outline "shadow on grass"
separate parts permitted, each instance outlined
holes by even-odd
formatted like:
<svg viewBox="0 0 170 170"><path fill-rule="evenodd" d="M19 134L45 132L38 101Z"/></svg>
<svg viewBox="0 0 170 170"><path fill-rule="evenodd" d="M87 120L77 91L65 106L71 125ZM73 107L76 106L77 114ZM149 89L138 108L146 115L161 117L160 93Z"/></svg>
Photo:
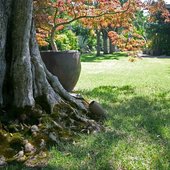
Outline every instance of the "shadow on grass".
<svg viewBox="0 0 170 170"><path fill-rule="evenodd" d="M46 167L38 167L30 168L26 167L21 164L16 163L18 164L14 165L12 165L5 167L0 167L0 170L63 170L63 167L61 166L53 166L49 165Z"/></svg>
<svg viewBox="0 0 170 170"><path fill-rule="evenodd" d="M81 91L82 94L89 98L100 99L100 102L108 112L108 119L106 122L107 131L88 136L82 136L76 144L61 144L59 147L61 154L59 159L65 159L56 166L52 163L53 166L45 168L44 170L53 170L50 168L63 169L76 169L84 170L91 169L97 170L104 169L102 170L123 169L134 169L135 165L139 169L145 169L148 165L144 167L140 160L136 160L132 166L128 159L129 155L136 157L144 158L143 162L149 162L149 169L169 169L170 151L170 146L168 141L170 138L168 127L170 126L170 101L168 97L169 92L159 93L154 96L140 96L136 93L134 88L130 86L124 86L120 87L114 86L99 86L101 87L95 88L91 91ZM57 157L55 149L52 149L53 160ZM141 149L145 153L139 153ZM123 165L118 166L119 162ZM161 150L163 146L164 150ZM69 164L66 166L63 164Z"/></svg>
<svg viewBox="0 0 170 170"><path fill-rule="evenodd" d="M154 164L152 168L148 169L169 169L168 160L170 160L170 142L169 144L170 136L169 130L170 124L170 101L169 96L170 92L158 93L153 96L139 96L133 87L128 85L123 87L111 86L101 86L90 91L81 91L82 94L89 98L100 99L100 102L108 112L108 120L106 121L107 131L101 133L88 136L83 136L75 144L63 143L56 148L52 148L52 162L45 168L42 170L65 170L65 169L69 170L73 169L82 170L92 169L97 170L103 169L104 170L118 169L116 162L123 162L119 169L131 169L135 169L127 165L129 160L127 159L129 155L138 156L142 159L144 154L143 163L148 161L152 161L148 164ZM146 167L142 167L139 159L134 163L138 168L137 169L146 169ZM137 152L141 150L147 150L142 154ZM136 140L142 140L138 143ZM154 149L149 146L155 146ZM162 145L164 149L161 152ZM146 148L142 148L147 144ZM149 157L153 155L153 158ZM140 142L142 143L140 147Z"/></svg>
<svg viewBox="0 0 170 170"><path fill-rule="evenodd" d="M116 52L112 54L106 54L99 56L94 55L96 54L82 54L81 57L81 61L84 62L100 62L104 60L119 60L120 58L127 57L127 54L122 52Z"/></svg>
<svg viewBox="0 0 170 170"><path fill-rule="evenodd" d="M105 144L108 144L108 147L104 147L105 149L105 154L110 149L109 145L115 145L121 140L126 140L127 136L133 136L136 138L149 138L152 145L153 143L159 147L163 146L165 149L162 155L168 159L166 160L170 160L170 132L169 134L170 128L170 97L168 97L170 92L156 94L155 96L139 96L135 93L135 89L130 86L117 87L113 86L99 86L101 87L95 88L91 91L85 91L81 92L87 97L96 98L100 99L100 102L103 106L108 112L108 119L110 126L114 129L112 132L108 132L99 135L96 139L95 143L99 146L99 151L101 146L100 147L100 143L103 139ZM164 169L161 158L159 154L154 167ZM167 167L170 168L170 165Z"/></svg>
<svg viewBox="0 0 170 170"><path fill-rule="evenodd" d="M82 91L81 94L91 98L96 98L100 99L101 103L106 110L108 110L109 114L108 115L113 126L118 126L115 128L120 129L121 123L115 123L120 120L114 119L115 115L121 119L123 124L125 118L129 117L132 118L140 115L140 119L138 123L138 128L145 128L148 132L151 135L156 136L158 135L164 139L161 128L163 126L170 126L170 97L167 96L170 95L170 92L166 92L157 94L154 96L139 96L135 93L135 89L133 87L129 86L115 87L117 86L101 86L97 88L95 88L91 91ZM136 124L136 119L132 123Z"/></svg>

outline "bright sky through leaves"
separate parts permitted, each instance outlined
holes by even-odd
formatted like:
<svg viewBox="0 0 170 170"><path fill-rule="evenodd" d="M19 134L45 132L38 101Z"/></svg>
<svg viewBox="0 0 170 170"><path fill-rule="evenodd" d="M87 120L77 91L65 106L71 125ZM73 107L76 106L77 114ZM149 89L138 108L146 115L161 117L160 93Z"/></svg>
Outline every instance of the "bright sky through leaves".
<svg viewBox="0 0 170 170"><path fill-rule="evenodd" d="M170 0L166 0L164 1L168 4L170 4Z"/></svg>
<svg viewBox="0 0 170 170"><path fill-rule="evenodd" d="M170 0L164 0L166 4L170 4ZM142 0L143 2L147 0Z"/></svg>

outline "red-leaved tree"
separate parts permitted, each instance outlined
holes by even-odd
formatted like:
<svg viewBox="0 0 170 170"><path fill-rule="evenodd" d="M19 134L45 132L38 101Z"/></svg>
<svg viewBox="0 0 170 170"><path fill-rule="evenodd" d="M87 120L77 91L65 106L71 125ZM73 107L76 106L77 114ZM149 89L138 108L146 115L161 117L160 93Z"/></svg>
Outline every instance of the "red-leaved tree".
<svg viewBox="0 0 170 170"><path fill-rule="evenodd" d="M53 1L48 0L44 1L35 1L34 5L35 7L35 15L37 31L37 39L40 45L46 45L45 37L50 36L50 43L53 50L58 50L54 40L56 31L63 29L64 26L78 20L82 22L84 26L97 29L110 25L113 27L118 27L122 26L129 27L129 22L133 17L133 13L141 6L141 2L138 0L137 1L133 0L129 0L123 4L118 0L114 1L106 0L89 0L91 1L83 0L63 1L59 0Z"/></svg>

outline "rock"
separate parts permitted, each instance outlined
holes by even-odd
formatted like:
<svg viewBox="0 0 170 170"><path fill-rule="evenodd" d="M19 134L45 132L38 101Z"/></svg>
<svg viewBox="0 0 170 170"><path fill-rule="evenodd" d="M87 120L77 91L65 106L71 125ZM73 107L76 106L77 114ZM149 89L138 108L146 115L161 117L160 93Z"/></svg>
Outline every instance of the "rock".
<svg viewBox="0 0 170 170"><path fill-rule="evenodd" d="M54 142L58 143L57 136L55 132L51 132L49 133L49 137L52 141L56 141Z"/></svg>
<svg viewBox="0 0 170 170"><path fill-rule="evenodd" d="M36 150L34 146L30 143L29 144L28 140L24 140L24 148L25 152L34 153Z"/></svg>
<svg viewBox="0 0 170 170"><path fill-rule="evenodd" d="M14 157L16 160L21 161L25 161L26 157L24 154L24 151L22 150L18 152Z"/></svg>
<svg viewBox="0 0 170 170"><path fill-rule="evenodd" d="M34 125L32 126L31 127L31 132L38 132L39 130L38 126Z"/></svg>
<svg viewBox="0 0 170 170"><path fill-rule="evenodd" d="M2 155L0 157L0 167L6 166L7 164L5 157Z"/></svg>
<svg viewBox="0 0 170 170"><path fill-rule="evenodd" d="M36 137L37 136L37 132L32 132L33 137Z"/></svg>
<svg viewBox="0 0 170 170"><path fill-rule="evenodd" d="M47 157L47 153L46 152L42 152L42 150L39 154L40 159L41 158L43 158Z"/></svg>
<svg viewBox="0 0 170 170"><path fill-rule="evenodd" d="M32 168L36 169L40 169L47 166L49 160L48 155L44 152L40 152L40 153L30 157L26 160L24 164L26 165L24 166L31 168L29 169L34 169Z"/></svg>
<svg viewBox="0 0 170 170"><path fill-rule="evenodd" d="M45 148L46 144L45 140L43 139L41 139L40 146L41 149Z"/></svg>
<svg viewBox="0 0 170 170"><path fill-rule="evenodd" d="M24 151L22 150L18 152L18 157L20 157L24 156Z"/></svg>

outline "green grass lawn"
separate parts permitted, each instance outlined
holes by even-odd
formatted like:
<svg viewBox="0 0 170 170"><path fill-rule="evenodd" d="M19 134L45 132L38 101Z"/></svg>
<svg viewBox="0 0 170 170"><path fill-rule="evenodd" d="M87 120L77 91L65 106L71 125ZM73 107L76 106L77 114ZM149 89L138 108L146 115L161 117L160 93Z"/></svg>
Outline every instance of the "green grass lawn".
<svg viewBox="0 0 170 170"><path fill-rule="evenodd" d="M158 58L144 58L135 62L129 62L125 54L118 53L113 55L102 56L98 58L93 55L86 55L82 56L82 70L79 82L76 87L75 91L85 96L89 102L95 100L102 104L107 112L108 119L105 122L106 132L102 132L98 134L86 135L82 135L79 140L73 143L64 143L51 149L52 158L49 163L49 166L43 170L47 170L102 170L170 170L170 59Z"/></svg>

